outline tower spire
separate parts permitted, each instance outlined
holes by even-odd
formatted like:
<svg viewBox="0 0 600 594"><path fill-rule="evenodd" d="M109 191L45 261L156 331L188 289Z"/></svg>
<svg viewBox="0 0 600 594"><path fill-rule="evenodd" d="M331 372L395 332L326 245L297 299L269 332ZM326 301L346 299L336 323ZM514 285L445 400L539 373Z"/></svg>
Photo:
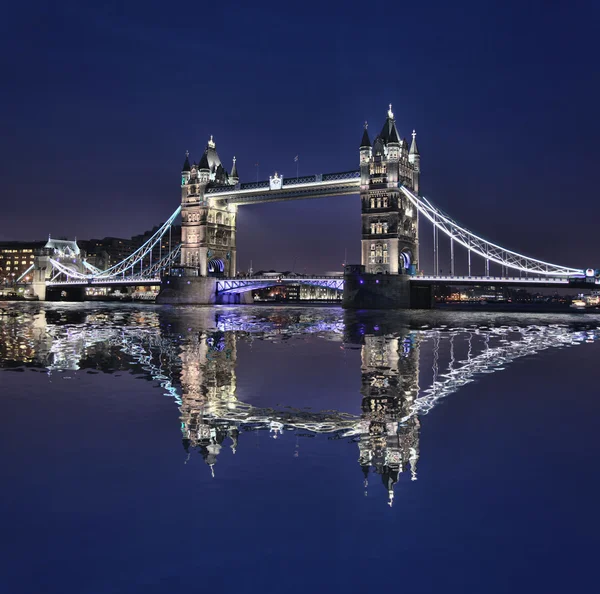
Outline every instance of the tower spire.
<svg viewBox="0 0 600 594"><path fill-rule="evenodd" d="M236 158L234 155L233 160L233 162L230 178L235 178L237 184L237 180L239 180L236 163Z"/></svg>
<svg viewBox="0 0 600 594"><path fill-rule="evenodd" d="M420 154L418 148L416 140L416 132L413 128L412 137L412 141L409 153L411 155L418 155Z"/></svg>
<svg viewBox="0 0 600 594"><path fill-rule="evenodd" d="M368 123L369 122L365 121L364 126L364 130L361 142L360 148L370 148L371 144L370 139L368 133Z"/></svg>
<svg viewBox="0 0 600 594"><path fill-rule="evenodd" d="M185 156L186 155L184 163L182 168L182 172L190 172L191 170L191 168L189 160L189 151L186 150Z"/></svg>

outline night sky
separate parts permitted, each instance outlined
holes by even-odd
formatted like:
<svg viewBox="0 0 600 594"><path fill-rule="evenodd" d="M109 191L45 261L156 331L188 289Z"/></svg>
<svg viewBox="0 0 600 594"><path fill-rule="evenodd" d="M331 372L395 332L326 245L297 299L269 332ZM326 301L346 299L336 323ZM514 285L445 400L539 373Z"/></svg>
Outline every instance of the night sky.
<svg viewBox="0 0 600 594"><path fill-rule="evenodd" d="M217 3L137 2L5 2L0 19L0 197L2 208L0 240L53 237L129 237L164 221L180 202L180 172L186 148L197 162L211 133L220 156L227 168L236 154L241 181L256 180L258 161L261 180L276 171L295 177L294 155L300 155L300 174L356 170L363 121L369 120L372 137L383 125L388 103L392 102L400 134L408 138L415 127L422 157L422 194L474 231L509 248L564 265L600 267L599 206L595 175L600 155L598 44L600 5L596 2L380 2L376 3L280 2ZM241 207L238 224L238 265L315 272L341 269L346 247L349 262L359 262L360 208L357 196ZM431 269L430 228L422 228L422 267Z"/></svg>

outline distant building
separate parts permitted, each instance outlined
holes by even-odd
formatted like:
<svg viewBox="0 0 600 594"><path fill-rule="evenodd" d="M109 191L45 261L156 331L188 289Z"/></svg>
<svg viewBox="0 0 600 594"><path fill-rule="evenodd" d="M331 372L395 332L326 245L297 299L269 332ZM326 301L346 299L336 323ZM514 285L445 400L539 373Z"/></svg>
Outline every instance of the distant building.
<svg viewBox="0 0 600 594"><path fill-rule="evenodd" d="M332 288L313 285L307 285L301 284L299 292L299 300L318 300L337 301L341 301L342 297L342 292Z"/></svg>
<svg viewBox="0 0 600 594"><path fill-rule="evenodd" d="M36 256L46 255L54 258L69 266L73 258L79 259L81 252L77 242L64 239L54 239L48 238L48 240L27 242L19 241L0 242L0 286L8 286L20 282L25 284L33 281L33 272L29 270L34 264Z"/></svg>
<svg viewBox="0 0 600 594"><path fill-rule="evenodd" d="M43 248L46 243L45 241L33 241L29 242L19 241L7 241L5 242L0 242L0 284L5 286L15 282L33 265L35 253Z"/></svg>

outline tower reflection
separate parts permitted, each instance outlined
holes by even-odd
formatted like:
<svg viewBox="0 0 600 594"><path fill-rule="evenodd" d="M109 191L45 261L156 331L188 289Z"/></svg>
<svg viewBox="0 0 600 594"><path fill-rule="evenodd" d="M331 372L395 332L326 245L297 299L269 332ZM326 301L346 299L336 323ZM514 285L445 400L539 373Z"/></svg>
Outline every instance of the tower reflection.
<svg viewBox="0 0 600 594"><path fill-rule="evenodd" d="M514 360L550 348L575 346L598 339L597 323L588 323L485 326L481 324L467 327L449 324L424 329L416 318L347 314L338 310L174 309L97 306L77 309L64 306L29 305L0 308L0 368L42 368L50 375L82 370L110 373L126 370L154 383L179 406L183 446L188 453L199 452L213 475L220 457L243 446L243 433L262 431L279 438L291 433L297 441L294 455L298 455L299 440L306 436L342 437L358 448L357 461L364 476L365 493L375 477L383 482L391 506L398 481L416 481L421 421L437 402L483 374L499 372ZM338 410L311 410L280 405L268 407L255 406L238 398L237 387L238 360L242 344L257 340L272 342L266 350L277 350L282 340L303 341L309 335L338 343L349 355L348 361L360 367L360 383L356 383L354 402L361 401L356 414ZM270 363L265 359L264 366L266 374ZM327 447L324 439L319 447Z"/></svg>
<svg viewBox="0 0 600 594"><path fill-rule="evenodd" d="M398 481L400 473L410 469L412 481L418 477L416 468L419 454L419 433L420 423L418 417L410 415L410 407L418 396L419 386L419 338L417 334L410 333L397 337L366 335L361 352L361 371L362 417L360 423L359 462L364 474L364 483L367 490L371 468L380 476L388 492L390 506L394 497L394 486Z"/></svg>

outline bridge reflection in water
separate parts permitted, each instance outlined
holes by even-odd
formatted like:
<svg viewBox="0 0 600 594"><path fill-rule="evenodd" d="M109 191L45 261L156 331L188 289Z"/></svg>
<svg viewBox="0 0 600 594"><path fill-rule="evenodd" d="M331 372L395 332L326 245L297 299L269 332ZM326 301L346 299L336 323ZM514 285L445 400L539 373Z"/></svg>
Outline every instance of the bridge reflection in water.
<svg viewBox="0 0 600 594"><path fill-rule="evenodd" d="M387 491L390 506L394 499L394 486L401 480L416 480L419 455L419 433L422 419L439 401L480 376L502 370L514 360L549 348L575 346L598 339L597 323L522 325L492 325L488 317L485 325L462 327L454 315L454 325L440 315L438 327L425 326L423 317L408 313L359 315L337 310L298 309L274 310L183 309L87 307L74 309L68 306L51 308L36 304L0 309L0 366L5 367L43 367L50 375L66 370L132 371L156 383L179 406L183 446L188 453L198 451L213 473L226 445L235 454L244 432L263 431L278 439L290 432L298 438L322 434L356 444L365 486L378 474ZM356 386L356 398L361 400L360 415L336 410L313 411L285 406L256 407L237 398L238 345L257 339L268 341L297 340L308 335L339 342L343 349L360 350L361 384Z"/></svg>

